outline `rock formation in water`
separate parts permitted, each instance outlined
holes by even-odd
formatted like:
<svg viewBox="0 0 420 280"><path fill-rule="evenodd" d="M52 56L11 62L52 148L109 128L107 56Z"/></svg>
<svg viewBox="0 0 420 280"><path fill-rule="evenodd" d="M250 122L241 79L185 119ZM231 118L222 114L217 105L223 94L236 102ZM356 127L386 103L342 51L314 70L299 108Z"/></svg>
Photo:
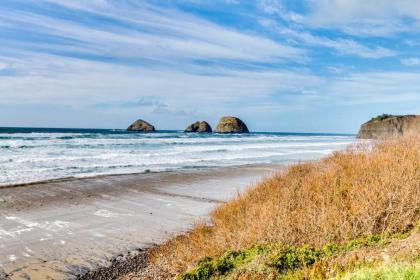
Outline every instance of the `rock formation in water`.
<svg viewBox="0 0 420 280"><path fill-rule="evenodd" d="M227 116L221 118L216 128L215 132L220 133L249 133L249 131L245 123L238 118L229 116Z"/></svg>
<svg viewBox="0 0 420 280"><path fill-rule="evenodd" d="M155 131L155 127L149 123L143 120L140 119L136 121L127 128L128 131L133 131L146 132L150 132Z"/></svg>
<svg viewBox="0 0 420 280"><path fill-rule="evenodd" d="M190 125L185 129L185 132L190 132L207 133L211 133L212 131L212 129L210 125L205 121L197 121Z"/></svg>
<svg viewBox="0 0 420 280"><path fill-rule="evenodd" d="M375 138L379 138L392 136L412 134L416 133L420 134L420 115L404 115L400 116L383 114L377 117L373 118L367 122L361 125L360 129L358 133L358 138L366 139Z"/></svg>

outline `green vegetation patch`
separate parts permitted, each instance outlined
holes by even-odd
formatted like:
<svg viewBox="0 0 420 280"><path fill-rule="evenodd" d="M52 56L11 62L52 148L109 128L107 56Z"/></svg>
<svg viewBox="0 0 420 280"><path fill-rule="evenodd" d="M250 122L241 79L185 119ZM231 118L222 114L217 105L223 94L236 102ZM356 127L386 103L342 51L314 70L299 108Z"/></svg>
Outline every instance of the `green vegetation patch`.
<svg viewBox="0 0 420 280"><path fill-rule="evenodd" d="M269 265L276 268L281 273L289 272L295 270L305 267L309 267L315 264L319 260L359 248L370 246L381 246L389 243L390 236L379 234L377 235L372 235L352 240L345 244L341 245L334 243L327 243L321 248L315 248L307 245L299 247L291 246L283 246L274 252L274 254L270 257L271 261Z"/></svg>
<svg viewBox="0 0 420 280"><path fill-rule="evenodd" d="M392 280L396 279L401 280L420 280L420 262L415 264L395 264L371 268L369 267L364 268L360 268L352 272L340 277L335 278L338 280Z"/></svg>
<svg viewBox="0 0 420 280"><path fill-rule="evenodd" d="M197 262L195 267L178 277L179 280L204 280L226 276L234 270L244 266L252 261L258 256L262 256L265 265L272 268L281 275L285 276L299 270L299 269L312 267L319 261L363 247L374 246L382 246L388 244L390 239L396 238L409 237L408 233L392 235L379 234L368 236L352 240L344 244L328 243L320 248L316 248L308 245L300 246L293 246L276 243L254 246L248 249L235 251L229 251L217 258L206 257Z"/></svg>
<svg viewBox="0 0 420 280"><path fill-rule="evenodd" d="M385 245L389 242L389 238L394 238L393 234L392 236L381 234L377 234L375 235L371 235L356 239L350 241L345 245L343 249L347 251L350 251L358 248L370 246L380 246Z"/></svg>
<svg viewBox="0 0 420 280"><path fill-rule="evenodd" d="M219 276L226 275L234 269L249 262L253 260L257 255L262 254L268 251L268 247L262 245L258 245L246 250L233 251L229 251L220 257L215 259L208 257L201 259L197 264L195 268L179 276L178 279L183 280L205 280L215 276Z"/></svg>
<svg viewBox="0 0 420 280"><path fill-rule="evenodd" d="M390 118L394 117L394 115L388 114L381 114L383 115L378 115L378 116L371 119L371 121L379 120L380 121Z"/></svg>
<svg viewBox="0 0 420 280"><path fill-rule="evenodd" d="M276 251L271 257L271 261L270 265L276 268L280 273L298 269L303 267L307 267L313 265L323 254L322 250L318 250L312 247L308 246L297 247L291 246L282 246L282 248Z"/></svg>

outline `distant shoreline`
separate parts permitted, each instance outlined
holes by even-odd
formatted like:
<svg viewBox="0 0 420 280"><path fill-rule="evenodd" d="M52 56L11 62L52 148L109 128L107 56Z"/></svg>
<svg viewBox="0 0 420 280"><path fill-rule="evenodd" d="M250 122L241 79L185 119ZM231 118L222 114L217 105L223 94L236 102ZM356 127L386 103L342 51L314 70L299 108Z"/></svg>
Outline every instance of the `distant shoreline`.
<svg viewBox="0 0 420 280"><path fill-rule="evenodd" d="M10 127L6 126L4 127L0 127L0 133L29 133L33 132L58 133L90 133L103 133L128 134L143 133L147 134L152 133L184 133L184 129L179 129L171 130L167 129L161 130L157 130L153 132L138 132L128 131L123 128L71 128L49 127ZM266 134L287 135L291 135L314 136L318 135L327 136L356 136L358 133L338 133L316 132L294 132L280 131L276 132L264 131L250 131L250 134ZM210 134L222 135L218 133L214 132Z"/></svg>

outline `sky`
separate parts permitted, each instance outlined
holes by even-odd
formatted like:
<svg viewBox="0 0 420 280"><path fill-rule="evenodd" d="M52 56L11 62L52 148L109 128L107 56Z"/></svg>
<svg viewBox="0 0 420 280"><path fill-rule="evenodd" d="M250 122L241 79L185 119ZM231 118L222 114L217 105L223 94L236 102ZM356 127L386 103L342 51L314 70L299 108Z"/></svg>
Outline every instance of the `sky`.
<svg viewBox="0 0 420 280"><path fill-rule="evenodd" d="M165 0L1 0L0 5L0 126L103 128L125 128L136 119L145 119L160 129L182 129L195 120L207 120L213 127L222 115L238 116L254 131L356 133L360 124L379 114L420 114L420 6L418 0L261 0L252 1L232 0Z"/></svg>

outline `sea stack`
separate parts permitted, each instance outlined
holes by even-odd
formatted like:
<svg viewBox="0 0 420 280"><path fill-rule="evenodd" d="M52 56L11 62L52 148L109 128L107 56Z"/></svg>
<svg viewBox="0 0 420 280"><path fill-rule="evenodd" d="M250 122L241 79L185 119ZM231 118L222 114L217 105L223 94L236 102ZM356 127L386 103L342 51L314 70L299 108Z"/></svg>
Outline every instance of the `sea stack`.
<svg viewBox="0 0 420 280"><path fill-rule="evenodd" d="M136 121L127 128L128 131L148 132L152 132L155 131L155 127L149 123L143 120L140 119Z"/></svg>
<svg viewBox="0 0 420 280"><path fill-rule="evenodd" d="M198 121L193 123L186 128L184 132L188 132L188 133L192 132L205 133L211 133L212 131L212 129L210 125L205 121Z"/></svg>
<svg viewBox="0 0 420 280"><path fill-rule="evenodd" d="M363 139L372 139L395 136L401 135L414 134L420 134L420 115L392 115L384 114L379 116L378 116L361 125L359 132L357 137Z"/></svg>
<svg viewBox="0 0 420 280"><path fill-rule="evenodd" d="M225 116L220 119L215 131L217 133L249 133L249 131L246 125L243 121L238 118L230 116Z"/></svg>

